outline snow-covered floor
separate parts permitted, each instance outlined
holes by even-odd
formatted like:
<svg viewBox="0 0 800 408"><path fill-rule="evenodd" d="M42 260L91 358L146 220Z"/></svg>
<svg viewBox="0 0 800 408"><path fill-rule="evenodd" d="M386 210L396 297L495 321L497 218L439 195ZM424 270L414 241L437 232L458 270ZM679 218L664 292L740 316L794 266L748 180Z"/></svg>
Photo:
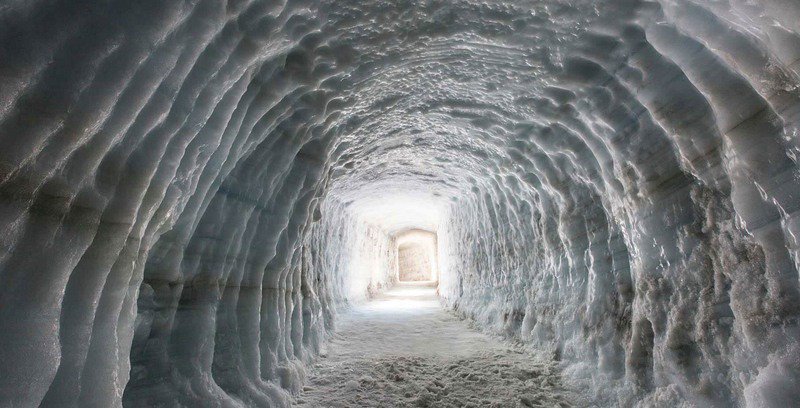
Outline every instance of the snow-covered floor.
<svg viewBox="0 0 800 408"><path fill-rule="evenodd" d="M547 407L570 406L568 393L562 386L553 363L540 361L517 347L490 337L478 331L442 308L430 284L400 284L374 300L355 307L340 317L338 329L327 351L310 372L308 383L296 401L298 407Z"/></svg>

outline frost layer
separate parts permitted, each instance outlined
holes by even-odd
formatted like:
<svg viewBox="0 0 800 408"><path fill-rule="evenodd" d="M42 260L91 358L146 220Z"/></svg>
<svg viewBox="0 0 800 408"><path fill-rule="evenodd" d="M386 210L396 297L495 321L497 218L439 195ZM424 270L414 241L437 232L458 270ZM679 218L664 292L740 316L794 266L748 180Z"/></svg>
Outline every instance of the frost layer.
<svg viewBox="0 0 800 408"><path fill-rule="evenodd" d="M784 406L798 400L800 178L797 163L800 108L800 6L790 0L733 0L359 1L35 1L8 1L0 6L0 323L0 402L14 407L147 405L222 406L283 406L303 377L304 363L316 353L339 303L365 296L392 277L390 259L395 247L389 236L412 227L438 230L441 292L450 304L484 324L552 351L575 381L583 381L602 403L747 405ZM378 268L365 273L356 264Z"/></svg>

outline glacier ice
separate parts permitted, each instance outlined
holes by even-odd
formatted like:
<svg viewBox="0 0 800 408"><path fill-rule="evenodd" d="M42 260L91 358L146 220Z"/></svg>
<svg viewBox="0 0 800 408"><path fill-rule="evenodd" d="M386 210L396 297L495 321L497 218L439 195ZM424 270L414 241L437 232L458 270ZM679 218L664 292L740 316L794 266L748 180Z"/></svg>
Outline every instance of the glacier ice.
<svg viewBox="0 0 800 408"><path fill-rule="evenodd" d="M522 341L558 362L564 377L600 406L791 406L800 399L800 6L795 0L546 0L534 2L507 0L286 1L242 0L151 1L9 0L0 4L0 323L0 407L288 406L335 325L338 311L382 291L398 279L398 237L412 229L436 231L438 291L446 305L486 329Z"/></svg>

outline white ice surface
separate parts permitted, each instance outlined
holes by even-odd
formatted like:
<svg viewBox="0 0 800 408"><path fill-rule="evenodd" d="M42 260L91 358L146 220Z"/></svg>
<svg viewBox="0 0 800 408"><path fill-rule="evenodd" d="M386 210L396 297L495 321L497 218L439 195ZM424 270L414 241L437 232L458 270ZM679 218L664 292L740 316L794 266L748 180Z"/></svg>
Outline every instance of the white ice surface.
<svg viewBox="0 0 800 408"><path fill-rule="evenodd" d="M431 407L538 407L568 406L573 398L572 393L562 388L554 363L540 360L526 353L522 348L501 341L479 331L443 308L435 294L434 284L424 282L399 284L373 300L359 305L341 314L337 332L331 340L326 354L310 370L309 381L295 403L300 407L403 407L408 406Z"/></svg>
<svg viewBox="0 0 800 408"><path fill-rule="evenodd" d="M305 371L336 324L338 306L370 297L392 280L392 234L415 227L438 232L440 293L449 306L486 329L520 341L560 360L565 378L594 393L599 405L783 406L800 398L800 47L800 3L796 0L174 0L0 0L0 405L16 407L285 407L302 387Z"/></svg>

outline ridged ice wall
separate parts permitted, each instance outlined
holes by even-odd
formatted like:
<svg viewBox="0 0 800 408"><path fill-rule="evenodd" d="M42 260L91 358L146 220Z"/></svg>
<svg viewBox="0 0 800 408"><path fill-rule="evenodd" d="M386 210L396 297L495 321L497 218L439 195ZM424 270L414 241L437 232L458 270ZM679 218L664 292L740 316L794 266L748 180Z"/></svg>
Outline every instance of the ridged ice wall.
<svg viewBox="0 0 800 408"><path fill-rule="evenodd" d="M0 312L0 406L287 406L342 306L390 283L396 247L391 235L412 227L438 230L440 293L459 311L559 358L568 377L600 404L784 406L800 399L800 294L798 132L800 121L800 5L791 0L713 0L381 1L299 1L229 0L157 1L8 1L0 5ZM351 265L371 265L369 274Z"/></svg>

